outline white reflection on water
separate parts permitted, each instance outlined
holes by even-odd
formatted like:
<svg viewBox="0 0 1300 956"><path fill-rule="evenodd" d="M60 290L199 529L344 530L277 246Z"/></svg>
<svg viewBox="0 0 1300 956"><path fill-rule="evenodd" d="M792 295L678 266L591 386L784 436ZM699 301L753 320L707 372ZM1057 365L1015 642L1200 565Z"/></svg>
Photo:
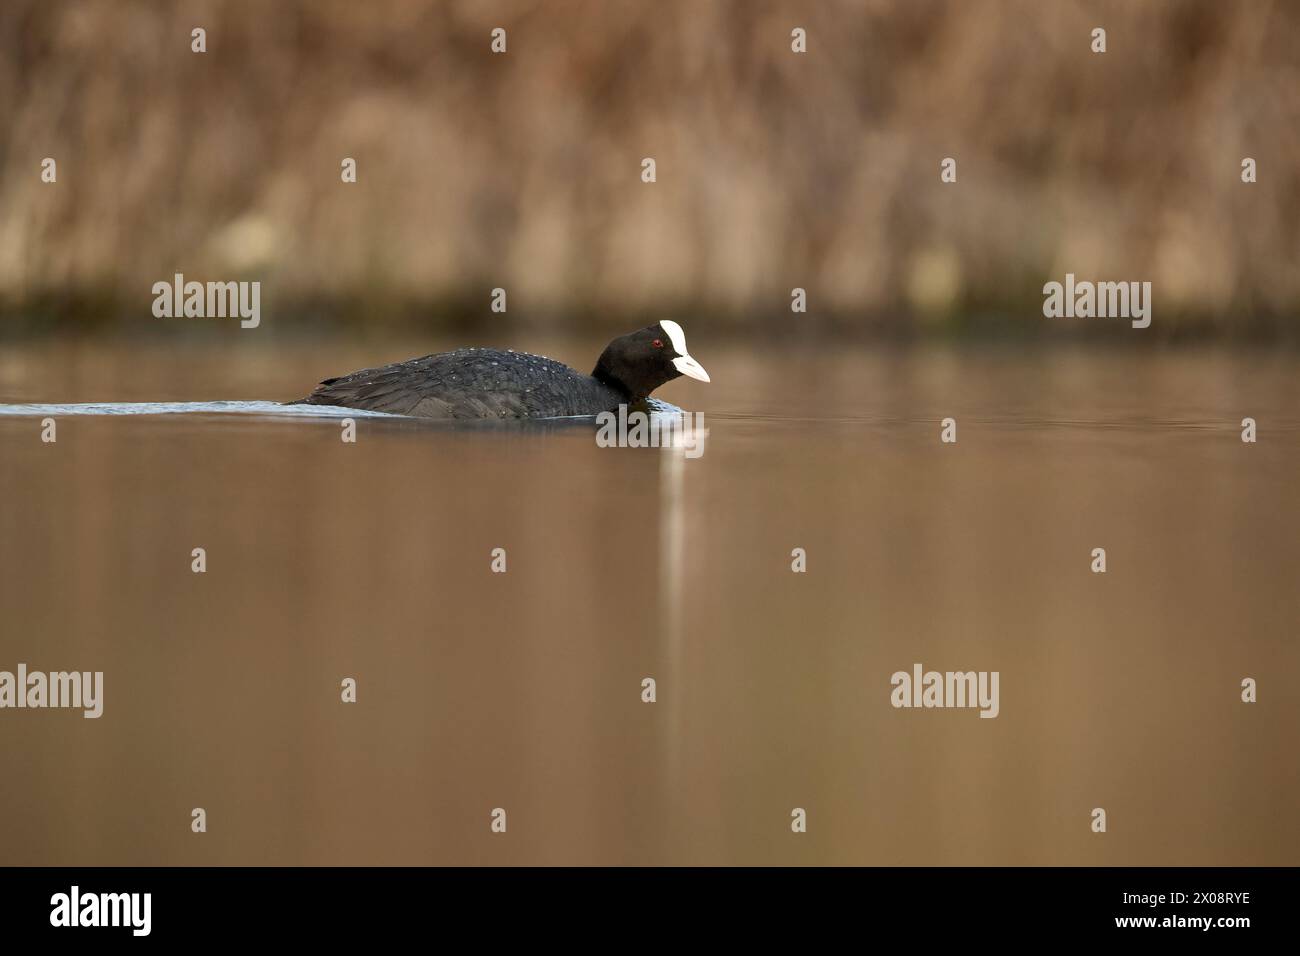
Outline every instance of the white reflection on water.
<svg viewBox="0 0 1300 956"><path fill-rule="evenodd" d="M686 679L682 662L682 642L685 540L684 477L687 462L683 452L673 449L660 455L659 609L661 625L661 634L665 635L667 671L658 681L669 688L667 703L670 732L666 744L667 784L671 792L678 792L680 787L682 716L681 701L686 697L681 683Z"/></svg>

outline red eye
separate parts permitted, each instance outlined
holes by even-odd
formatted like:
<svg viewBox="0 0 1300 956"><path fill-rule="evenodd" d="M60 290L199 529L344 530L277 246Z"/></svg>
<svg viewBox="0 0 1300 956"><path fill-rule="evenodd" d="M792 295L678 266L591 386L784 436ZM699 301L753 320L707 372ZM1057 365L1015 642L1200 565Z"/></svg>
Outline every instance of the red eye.
<svg viewBox="0 0 1300 956"><path fill-rule="evenodd" d="M659 349L663 348L663 343L660 339L656 339L652 341L653 348Z"/></svg>

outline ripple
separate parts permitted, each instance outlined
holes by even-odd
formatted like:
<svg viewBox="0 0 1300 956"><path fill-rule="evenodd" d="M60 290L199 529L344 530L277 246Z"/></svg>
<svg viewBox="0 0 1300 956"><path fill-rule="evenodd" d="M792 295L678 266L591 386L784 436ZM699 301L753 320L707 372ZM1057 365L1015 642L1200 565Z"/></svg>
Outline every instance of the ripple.
<svg viewBox="0 0 1300 956"><path fill-rule="evenodd" d="M194 414L241 414L296 418L332 418L361 417L400 418L404 417L387 413L330 406L300 405L289 405L268 401L212 401L204 402L83 403L69 404L0 404L0 416L50 417L84 415L98 416Z"/></svg>

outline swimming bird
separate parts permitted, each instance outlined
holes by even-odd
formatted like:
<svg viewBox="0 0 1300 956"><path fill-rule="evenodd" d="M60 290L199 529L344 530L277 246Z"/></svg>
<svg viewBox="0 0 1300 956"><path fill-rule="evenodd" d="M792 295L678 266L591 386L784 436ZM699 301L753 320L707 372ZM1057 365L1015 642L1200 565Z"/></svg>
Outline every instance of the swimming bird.
<svg viewBox="0 0 1300 956"><path fill-rule="evenodd" d="M585 375L568 366L548 358L510 350L466 348L426 356L325 380L307 397L287 404L329 405L435 419L516 419L590 416L641 403L659 386L682 375L707 383L710 375L687 351L684 329L675 321L667 320L614 339L601 354L591 375Z"/></svg>

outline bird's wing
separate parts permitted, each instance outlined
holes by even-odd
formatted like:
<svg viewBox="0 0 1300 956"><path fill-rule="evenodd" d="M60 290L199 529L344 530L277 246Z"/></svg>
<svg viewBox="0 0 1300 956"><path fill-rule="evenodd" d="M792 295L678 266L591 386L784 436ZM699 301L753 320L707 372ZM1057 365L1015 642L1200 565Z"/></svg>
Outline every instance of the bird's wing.
<svg viewBox="0 0 1300 956"><path fill-rule="evenodd" d="M431 418L479 419L484 418L518 418L555 413L552 409L565 403L564 383L580 375L566 365L543 357L491 349L464 349L423 357L325 380L303 401L308 404L331 405Z"/></svg>

